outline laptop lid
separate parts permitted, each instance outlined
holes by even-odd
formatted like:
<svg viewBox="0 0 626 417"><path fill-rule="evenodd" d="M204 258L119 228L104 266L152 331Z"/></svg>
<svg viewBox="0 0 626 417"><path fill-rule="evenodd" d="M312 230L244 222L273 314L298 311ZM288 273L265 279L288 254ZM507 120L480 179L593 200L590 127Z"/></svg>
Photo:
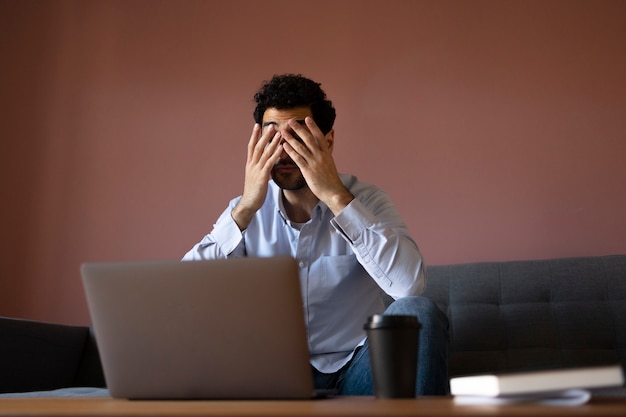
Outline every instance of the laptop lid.
<svg viewBox="0 0 626 417"><path fill-rule="evenodd" d="M297 266L294 259L286 257L271 258L246 258L205 261L162 261L82 264L81 273L100 353L108 389L113 397L137 399L276 399L311 398L314 392Z"/></svg>

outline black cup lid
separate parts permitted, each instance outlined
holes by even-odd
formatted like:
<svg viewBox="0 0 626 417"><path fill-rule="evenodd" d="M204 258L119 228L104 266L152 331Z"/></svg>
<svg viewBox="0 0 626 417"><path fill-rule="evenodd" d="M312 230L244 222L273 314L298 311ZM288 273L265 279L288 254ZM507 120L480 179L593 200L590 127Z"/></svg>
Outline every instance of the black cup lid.
<svg viewBox="0 0 626 417"><path fill-rule="evenodd" d="M421 326L415 316L409 315L389 315L377 314L369 317L364 327L364 329L395 328L401 327L404 328L420 328Z"/></svg>

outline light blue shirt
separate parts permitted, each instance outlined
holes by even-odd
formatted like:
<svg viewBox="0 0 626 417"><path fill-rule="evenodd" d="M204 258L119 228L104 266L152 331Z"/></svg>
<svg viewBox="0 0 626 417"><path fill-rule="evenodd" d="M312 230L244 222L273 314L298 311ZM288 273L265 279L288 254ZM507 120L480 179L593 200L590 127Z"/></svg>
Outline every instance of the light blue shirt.
<svg viewBox="0 0 626 417"><path fill-rule="evenodd" d="M262 257L290 255L299 262L299 272L312 366L324 373L335 372L348 362L356 348L364 343L365 337L363 326L368 316L385 311L381 290L395 299L422 293L425 287L424 265L418 248L388 195L374 186L360 182L355 176L341 175L342 182L356 198L336 217L327 206L320 202L316 205L308 222L304 224L294 224L287 219L282 200L282 192L274 182L270 181L265 203L257 212L246 230L241 232L230 213L241 197L232 200L210 232L184 256L183 260L200 260L247 256Z"/></svg>

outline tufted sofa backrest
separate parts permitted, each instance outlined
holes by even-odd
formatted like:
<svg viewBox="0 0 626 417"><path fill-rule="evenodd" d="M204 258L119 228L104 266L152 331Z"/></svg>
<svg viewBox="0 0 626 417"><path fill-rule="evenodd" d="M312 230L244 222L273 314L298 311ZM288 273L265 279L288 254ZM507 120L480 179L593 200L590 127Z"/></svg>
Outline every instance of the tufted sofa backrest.
<svg viewBox="0 0 626 417"><path fill-rule="evenodd" d="M425 295L435 301L449 317L451 334L449 367L450 376L476 373L544 369L555 367L595 365L620 362L626 366L626 255L526 261L472 263L429 267L427 271L428 281Z"/></svg>

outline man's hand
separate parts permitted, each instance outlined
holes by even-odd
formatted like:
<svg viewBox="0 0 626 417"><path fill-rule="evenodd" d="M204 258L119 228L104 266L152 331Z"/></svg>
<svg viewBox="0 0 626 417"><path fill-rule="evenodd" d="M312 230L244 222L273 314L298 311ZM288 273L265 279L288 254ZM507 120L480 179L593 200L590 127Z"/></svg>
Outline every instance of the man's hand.
<svg viewBox="0 0 626 417"><path fill-rule="evenodd" d="M242 231L246 229L254 215L260 208L264 202L267 194L269 180L272 168L279 159L282 151L281 140L281 134L271 126L262 134L260 124L255 124L248 145L247 158L245 170L245 174L244 191L240 200L231 212L232 217Z"/></svg>
<svg viewBox="0 0 626 417"><path fill-rule="evenodd" d="M310 190L323 202L328 206L335 215L340 213L354 197L345 187L339 177L332 155L332 134L325 136L311 117L305 117L306 128L294 119L289 121L289 126L302 141L299 141L287 131L282 134L286 142L282 145L284 150L300 169Z"/></svg>

